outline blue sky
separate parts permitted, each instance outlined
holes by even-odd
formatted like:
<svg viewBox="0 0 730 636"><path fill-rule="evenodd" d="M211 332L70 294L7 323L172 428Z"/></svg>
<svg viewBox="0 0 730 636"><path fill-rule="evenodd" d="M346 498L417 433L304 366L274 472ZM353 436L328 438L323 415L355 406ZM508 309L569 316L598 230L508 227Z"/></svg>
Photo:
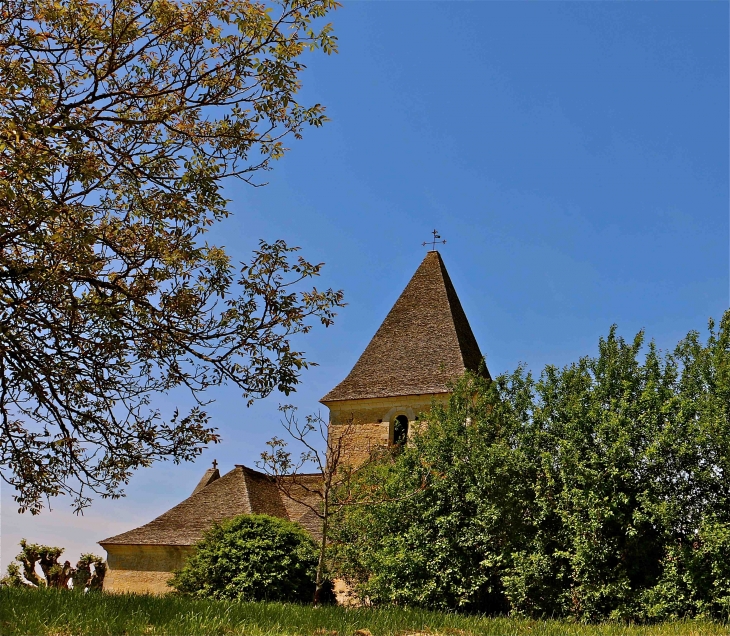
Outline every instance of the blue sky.
<svg viewBox="0 0 730 636"><path fill-rule="evenodd" d="M309 55L302 100L326 104L331 121L322 130L309 130L267 177L268 187L255 189L233 182L226 187L233 216L211 236L239 260L246 260L260 237L300 245L306 258L327 263L320 285L343 289L348 303L331 329L317 329L299 343L320 366L304 373L299 393L288 398L276 394L248 409L236 390L217 390L210 412L224 440L192 465L161 464L137 473L120 502L97 501L83 519L72 516L64 499L53 502L54 511L35 518L17 514L7 487L2 490L2 568L16 555L19 538L65 546L72 560L83 550L104 553L94 542L146 522L186 497L214 457L226 472L236 463L253 464L269 438L280 433L277 406L283 402L296 404L304 414L318 409L318 399L346 375L425 255L421 244L435 227L449 242L440 250L493 375L513 368L521 361L537 372L546 364L562 365L596 351L597 341L615 323L626 338L643 329L662 348L670 348L691 329L703 331L710 316L718 318L730 303L728 164L728 2L631 2L349 2L332 17L340 43L339 56ZM169 411L175 402L167 397L158 403Z"/></svg>

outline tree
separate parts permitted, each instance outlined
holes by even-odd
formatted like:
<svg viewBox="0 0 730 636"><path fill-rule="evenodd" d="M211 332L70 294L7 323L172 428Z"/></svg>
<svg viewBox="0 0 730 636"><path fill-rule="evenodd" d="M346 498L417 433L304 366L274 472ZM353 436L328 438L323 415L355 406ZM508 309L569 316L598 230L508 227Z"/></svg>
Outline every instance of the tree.
<svg viewBox="0 0 730 636"><path fill-rule="evenodd" d="M57 561L65 549L61 548L28 543L23 538L20 542L21 552L15 559L21 564L13 562L8 567L6 576L0 581L1 585L16 587L28 586L33 587L50 587L60 589L69 589L69 582L73 581L73 589L101 590L106 571L106 565L101 557L90 554L83 554L77 564L76 568L71 567L70 562L66 561L62 564ZM36 566L40 566L43 576L39 576Z"/></svg>
<svg viewBox="0 0 730 636"><path fill-rule="evenodd" d="M599 343L598 356L587 356L562 369L547 367L536 384L525 439L534 467L533 533L528 546L515 552L513 570L505 579L512 606L527 614L562 614L584 619L650 619L702 614L725 618L730 608L730 580L725 563L729 543L730 447L730 311L726 313L718 326L710 320L708 338L703 344L697 332L692 332L671 351L663 354L640 333L629 343L617 335L615 327Z"/></svg>
<svg viewBox="0 0 730 636"><path fill-rule="evenodd" d="M313 599L313 605L319 605L323 600L327 581L325 557L330 519L333 506L337 504L333 499L334 491L352 471L352 467L343 465L343 449L352 431L353 423L346 424L339 436L330 436L325 422L319 414L307 416L303 423L295 417L295 407L284 406L280 408L284 415L283 426L290 437L305 448L298 461L293 459L285 440L274 436L267 444L271 450L261 453L261 460L258 464L267 474L274 478L277 487L284 496L306 507L321 521L321 527ZM306 466L313 466L321 478L313 482L301 473ZM314 440L312 433L318 434Z"/></svg>
<svg viewBox="0 0 730 636"><path fill-rule="evenodd" d="M314 573L317 560L316 547L310 536L296 523L266 515L240 515L212 527L196 545L195 552L188 560L182 570L176 573L168 584L180 592L202 598L293 602L310 600L314 586Z"/></svg>
<svg viewBox="0 0 730 636"><path fill-rule="evenodd" d="M20 511L40 512L43 498L71 494L77 511L90 504L90 493L117 498L134 469L160 459L189 460L218 437L204 410L208 387L234 383L249 402L277 389L287 394L295 388L308 359L292 346L292 335L309 332L315 320L329 326L343 293L302 288L301 282L319 274L322 265L291 257L296 249L281 241L262 243L250 262L236 269L225 250L204 241L206 230L229 214L220 188L229 176L257 185L254 177L285 153L284 137L300 137L305 125L321 126L325 119L322 105L304 106L297 101L305 49L336 50L330 25L318 24L338 4L333 0L274 0L266 3L232 0L6 0L0 8L0 266L0 452L3 479L15 488ZM180 388L191 391L198 403L189 412L166 419L150 406L151 395Z"/></svg>
<svg viewBox="0 0 730 636"><path fill-rule="evenodd" d="M102 558L88 552L87 554L82 554L72 575L73 589L96 591L102 590L106 571L106 564Z"/></svg>
<svg viewBox="0 0 730 636"><path fill-rule="evenodd" d="M484 612L511 612L535 617L554 616L584 620L651 620L698 616L727 619L730 612L730 310L717 325L711 321L705 342L693 331L672 351L663 353L640 332L631 342L619 337L615 327L599 343L597 352L563 368L547 366L537 380L520 368L489 383L467 375L457 383L447 407L434 406L428 417L428 425L398 454L386 458L355 477L352 487L389 498L377 508L344 508L331 524L333 574L346 578L370 601ZM426 488L406 502L397 498L421 478Z"/></svg>
<svg viewBox="0 0 730 636"><path fill-rule="evenodd" d="M354 477L367 470L383 456L391 457L390 451L376 448L371 449L367 460L356 465L347 462L347 450L351 446L357 425L351 420L338 426L336 432L329 428L320 414L306 416L304 423L295 416L296 408L287 405L280 408L284 415L283 426L290 439L304 448L297 461L293 458L285 440L275 437L266 443L271 449L261 453L261 461L256 463L263 471L274 479L278 489L286 497L308 509L320 520L319 550L313 603L316 607L326 599L328 578L326 558L329 542L329 530L333 517L343 508L352 506L371 507L381 503L394 501L385 491L377 487L363 489ZM413 489L398 493L398 500L407 499L425 486L421 483L414 485ZM302 472L309 467L315 468L318 479L311 480L312 475Z"/></svg>
<svg viewBox="0 0 730 636"><path fill-rule="evenodd" d="M418 417L427 423L412 435L406 445L374 461L367 469L354 476L350 489L379 501L378 505L345 507L333 518L331 556L333 573L346 581L360 597L378 605L393 603L438 609L500 613L509 609L501 579L509 566L511 552L526 534L526 510L532 497L529 487L530 464L517 443L521 428L517 408L530 393L519 371L509 381L502 377L504 391L497 382L468 374L457 383L447 407L434 403L429 413Z"/></svg>

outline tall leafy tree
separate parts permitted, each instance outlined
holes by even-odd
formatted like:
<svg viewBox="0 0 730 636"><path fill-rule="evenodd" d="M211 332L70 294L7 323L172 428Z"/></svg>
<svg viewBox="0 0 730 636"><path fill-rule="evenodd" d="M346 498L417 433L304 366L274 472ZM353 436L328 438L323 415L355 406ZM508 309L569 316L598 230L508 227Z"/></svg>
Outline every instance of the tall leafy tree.
<svg viewBox="0 0 730 636"><path fill-rule="evenodd" d="M511 562L511 552L524 542L529 532L527 511L533 498L530 486L531 465L519 443L524 412L531 404L530 385L520 370L510 378L502 377L495 382L468 375L456 385L447 409L435 403L431 411L419 419L425 423L404 448L399 446L355 475L347 486L353 500L370 503L338 508L332 520L331 567L334 576L344 578L358 594L376 604L394 603L434 608L500 613L509 610L501 578Z"/></svg>
<svg viewBox="0 0 730 636"><path fill-rule="evenodd" d="M490 383L468 376L457 383L447 408L435 406L426 417L429 424L407 445L355 478L355 485L375 497L385 494L379 506L339 510L332 523L332 570L373 601L490 612L508 611L531 616L562 616L585 620L648 620L700 615L728 619L730 607L730 310L717 325L711 321L705 342L693 331L670 352L661 352L640 333L628 343L613 330L599 342L597 355L585 357L563 368L547 366L537 380L521 368ZM413 491L417 479L427 483L424 491Z"/></svg>
<svg viewBox="0 0 730 636"><path fill-rule="evenodd" d="M703 344L697 332L692 332L671 352L663 354L640 333L632 342L626 342L612 329L608 337L600 340L598 356L585 358L562 369L547 367L535 388L535 402L525 443L531 450L535 467L533 529L530 545L514 553L514 570L504 578L513 608L528 614L558 613L591 620L602 618L663 618L702 614L727 617L730 579L726 565L729 533L727 510L730 450L730 311L717 326L710 321L708 338Z"/></svg>
<svg viewBox="0 0 730 636"><path fill-rule="evenodd" d="M45 497L71 493L78 509L90 504L90 492L116 498L133 470L159 459L188 460L218 437L201 406L206 388L225 383L237 385L247 400L294 389L307 358L292 346L292 335L307 332L317 320L328 326L342 300L341 292L303 288L302 281L319 274L321 265L307 262L282 241L261 244L250 262L237 267L223 249L205 242L204 232L229 214L221 189L224 179L234 176L250 183L286 151L284 138L325 122L324 107L297 102L305 50L335 51L336 40L322 20L336 5L335 0L103 0L6 0L0 7L0 448L3 479L14 487L21 510L40 511ZM188 388L199 402L190 412L166 418L149 407L152 394Z"/></svg>

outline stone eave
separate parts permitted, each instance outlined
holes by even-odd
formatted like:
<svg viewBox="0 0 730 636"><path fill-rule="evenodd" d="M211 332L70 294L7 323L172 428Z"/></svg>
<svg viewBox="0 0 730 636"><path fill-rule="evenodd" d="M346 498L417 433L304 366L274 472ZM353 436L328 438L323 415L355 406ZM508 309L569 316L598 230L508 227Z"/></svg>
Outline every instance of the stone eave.
<svg viewBox="0 0 730 636"><path fill-rule="evenodd" d="M432 398L440 396L450 396L452 391L437 391L439 392L415 393L409 393L382 395L376 395L364 397L348 398L332 399L326 400L323 398L318 401L329 408L332 405L341 405L345 403L350 402L361 404L366 407L368 403L376 403L386 401L391 401L396 402L400 399L405 398L413 399L414 398Z"/></svg>

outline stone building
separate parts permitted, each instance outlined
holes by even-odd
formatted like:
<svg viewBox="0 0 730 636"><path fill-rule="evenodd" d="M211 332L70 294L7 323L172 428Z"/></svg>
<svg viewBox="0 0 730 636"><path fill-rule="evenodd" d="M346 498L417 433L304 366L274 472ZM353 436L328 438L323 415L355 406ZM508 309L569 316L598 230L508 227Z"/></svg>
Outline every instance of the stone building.
<svg viewBox="0 0 730 636"><path fill-rule="evenodd" d="M320 400L330 411L329 435L337 436L347 429L347 437L343 439L343 461L355 465L365 461L375 447L405 443L420 414L427 413L433 402L446 402L449 396L449 384L467 369L488 374L480 350L439 253L430 250L347 377ZM300 522L315 538L319 535L319 518L306 506L282 495L270 477L242 465L221 476L217 468L209 469L189 497L148 524L99 542L107 552L108 570L104 585L106 591L164 593L169 591L166 582L175 570L180 568L205 530L215 523L239 514L264 513ZM297 483L307 486L294 495L297 499L316 505L316 496L310 492L322 476L315 475L297 475Z"/></svg>

